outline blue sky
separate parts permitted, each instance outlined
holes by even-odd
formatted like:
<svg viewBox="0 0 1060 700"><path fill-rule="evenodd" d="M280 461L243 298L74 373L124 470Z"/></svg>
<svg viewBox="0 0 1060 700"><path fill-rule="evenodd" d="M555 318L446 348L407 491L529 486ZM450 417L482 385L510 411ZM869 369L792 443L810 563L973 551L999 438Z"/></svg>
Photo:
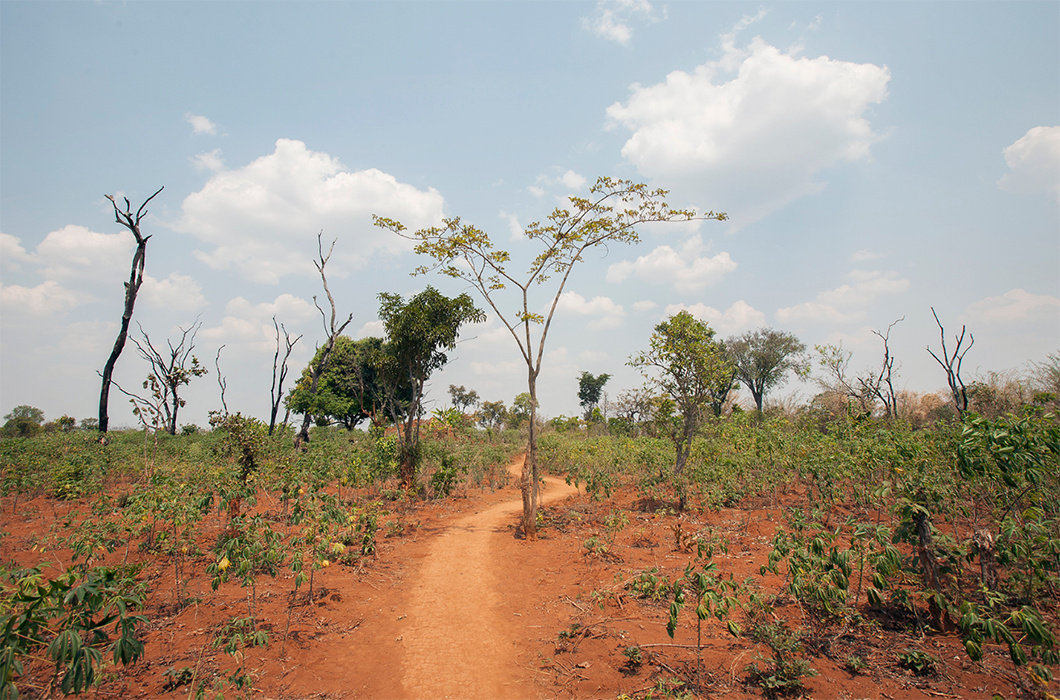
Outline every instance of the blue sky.
<svg viewBox="0 0 1060 700"><path fill-rule="evenodd" d="M932 305L952 335L964 323L975 336L968 373L1023 367L1060 348L1060 5L1054 2L664 3L629 0L620 3L0 2L0 415L23 403L81 418L96 415L101 370L116 334L133 247L102 195L123 194L136 204L165 184L142 228L149 235L145 283L133 317L158 343L199 319L196 353L212 373L191 383L180 422L206 423L207 411L221 407L212 361L219 345L229 408L266 418L274 347L272 315L299 335L291 374L299 372L325 336L311 298L322 293L312 262L318 232L337 241L328 276L341 314L353 313L352 336L379 335L378 292L414 293L430 283L451 296L465 290L452 280L408 275L419 262L407 243L371 225L372 213L423 227L455 214L487 231L519 261L536 254L519 231L605 174L668 189L672 205L728 212L730 222L647 227L637 247L614 247L575 270L549 337L539 391L545 415L576 414L578 373L609 373L611 398L641 382L625 361L646 345L654 324L682 308L707 321L724 337L765 325L795 333L808 345L843 342L855 370L879 363L882 347L872 332L904 316L891 333L902 388L935 392L945 379L924 347L939 348ZM467 331L449 366L431 381L432 407L447 405L446 386L459 383L506 404L527 385L515 343L495 319ZM125 388L139 388L148 367L129 344L114 375ZM127 402L112 392L112 424L134 424ZM813 384L790 383L785 391L812 396ZM543 308L555 290L545 284L538 302Z"/></svg>

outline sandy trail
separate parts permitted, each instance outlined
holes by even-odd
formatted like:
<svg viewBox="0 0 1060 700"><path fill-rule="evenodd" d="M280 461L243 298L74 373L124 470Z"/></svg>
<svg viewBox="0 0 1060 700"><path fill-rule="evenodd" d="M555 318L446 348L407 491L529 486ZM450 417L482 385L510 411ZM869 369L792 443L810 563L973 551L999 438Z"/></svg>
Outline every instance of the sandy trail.
<svg viewBox="0 0 1060 700"><path fill-rule="evenodd" d="M517 499L498 504L478 513L463 517L438 536L432 544L410 593L408 623L403 634L404 658L403 684L407 697L426 700L449 698L515 699L528 696L530 686L520 687L524 673L516 661L515 634L521 618L500 612L503 597L500 588L504 585L506 562L494 556L492 544L498 537L511 536L505 528L521 509L521 500ZM545 477L546 486L540 503L545 504L577 493L575 488L554 477ZM522 457L508 467L517 477L521 472L523 461Z"/></svg>

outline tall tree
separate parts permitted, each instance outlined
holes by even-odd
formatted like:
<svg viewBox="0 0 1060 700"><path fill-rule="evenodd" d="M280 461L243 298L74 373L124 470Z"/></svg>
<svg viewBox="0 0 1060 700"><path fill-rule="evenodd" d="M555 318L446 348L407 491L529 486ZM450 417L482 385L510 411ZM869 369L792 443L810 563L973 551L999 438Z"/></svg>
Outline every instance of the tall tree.
<svg viewBox="0 0 1060 700"><path fill-rule="evenodd" d="M318 259L314 260L314 265L317 269L322 281L322 285L329 302L331 311L329 324L324 311L318 303L316 296L313 297L314 303L321 315L325 330L328 335L326 342L319 352L319 362L310 364L310 372L309 393L314 395L317 391L320 375L327 368L328 360L337 338L352 320L352 312L341 325L336 326L337 316L337 307L328 286L325 269L334 248L334 239L326 256L322 252L322 231L318 236ZM312 417L310 413L306 411L301 429L295 440L296 447L300 447L310 441L309 430Z"/></svg>
<svg viewBox="0 0 1060 700"><path fill-rule="evenodd" d="M125 346L138 292L142 283L147 241L151 236L143 236L140 229L140 223L143 216L147 214L146 205L165 188L163 187L150 196L137 210L134 215L131 210L131 202L124 197L125 211L120 210L113 196L104 195L112 204L117 222L131 231L137 244L132 263L130 277L125 284L125 300L120 329L110 355L101 374L102 382L99 409L98 430L102 433L107 433L109 425L109 392L116 363Z"/></svg>
<svg viewBox="0 0 1060 700"><path fill-rule="evenodd" d="M179 397L180 388L190 383L191 379L205 374L209 371L200 364L198 359L193 355L195 336L202 323L196 322L186 329L180 328L181 336L177 345L167 339L168 351L162 352L154 347L147 333L140 327L143 342L132 339L140 354L150 365L151 371L143 385L144 388L150 390L162 412L165 430L172 435L176 434L178 410L187 403Z"/></svg>
<svg viewBox="0 0 1060 700"><path fill-rule="evenodd" d="M665 392L673 401L681 416L680 427L672 436L676 449L675 473L681 474L687 461L695 432L703 422L719 385L731 381L732 366L720 344L714 340L715 332L708 324L695 318L686 311L682 311L657 325L651 336L649 350L631 357L628 364L642 372L651 384Z"/></svg>
<svg viewBox="0 0 1060 700"><path fill-rule="evenodd" d="M786 375L792 371L801 376L809 372L810 365L805 355L806 346L793 334L766 328L753 331L728 339L725 344L729 356L736 368L736 376L749 389L756 404L757 412L761 414L765 395L771 390L782 385L786 380Z"/></svg>
<svg viewBox="0 0 1060 700"><path fill-rule="evenodd" d="M474 390L468 390L463 386L449 385L448 390L453 406L462 413L467 409L479 404L480 400L478 393Z"/></svg>
<svg viewBox="0 0 1060 700"><path fill-rule="evenodd" d="M327 368L320 374L317 391L313 394L309 391L313 366L319 365L324 349L320 348L286 399L288 409L297 414L310 414L318 423L323 419L338 422L351 431L361 422L385 409L387 392L377 366L378 356L383 346L383 339L375 337L354 340L344 335L338 337L331 352ZM406 406L411 397L411 388L407 382L397 388L398 404Z"/></svg>
<svg viewBox="0 0 1060 700"><path fill-rule="evenodd" d="M425 382L433 372L448 363L448 356L442 351L452 351L456 346L460 327L468 322L478 323L485 320L485 313L475 307L470 296L464 293L451 300L429 285L425 290L405 302L399 294L379 293L381 304L379 314L388 335L379 355L381 369L384 379L390 387L411 385L411 395L399 433L399 459L402 479L407 490L412 488L419 459L419 423ZM395 424L399 423L398 401L390 400L391 408Z"/></svg>
<svg viewBox="0 0 1060 700"><path fill-rule="evenodd" d="M525 239L543 248L523 275L509 270L510 252L496 249L488 234L455 218L445 220L442 225L409 233L400 222L376 216L376 224L417 242L416 252L433 258L434 264L419 267L414 274L437 270L446 275L467 281L477 289L516 341L527 369L527 380L532 406L527 454L522 474L523 528L526 539L536 539L536 516L539 483L536 455L536 389L549 328L572 270L588 250L617 243L631 244L640 241L636 227L642 223L704 219L725 220L726 214L710 212L699 216L695 211L673 209L664 201L668 191L625 180L600 177L590 190L589 198L569 197L570 208L556 208L543 223L534 221L524 229ZM534 311L542 306L531 298L531 290L556 276L553 296L544 315ZM501 292L513 287L521 302L516 312L501 312ZM540 333L535 342L534 329L540 327Z"/></svg>
<svg viewBox="0 0 1060 700"><path fill-rule="evenodd" d="M959 417L963 417L969 407L969 392L960 375L964 357L974 344L974 335L967 333L969 343L961 350L966 336L966 327L962 325L961 333L955 337L956 343L951 354L946 346L945 330L932 306L932 312L940 331L942 354L941 358L932 351L930 347L926 348L939 365L944 369L954 405Z"/></svg>
<svg viewBox="0 0 1060 700"><path fill-rule="evenodd" d="M579 377L579 386L578 395L580 404L584 412L584 417L588 421L594 408L599 404L602 392L604 386L611 377L611 375L604 373L595 376L589 372L583 371Z"/></svg>

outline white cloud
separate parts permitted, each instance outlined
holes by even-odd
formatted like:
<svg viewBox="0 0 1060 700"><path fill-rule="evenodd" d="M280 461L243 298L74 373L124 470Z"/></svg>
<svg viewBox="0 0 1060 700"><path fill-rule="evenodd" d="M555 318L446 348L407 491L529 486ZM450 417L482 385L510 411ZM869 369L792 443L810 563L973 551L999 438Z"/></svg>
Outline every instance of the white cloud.
<svg viewBox="0 0 1060 700"><path fill-rule="evenodd" d="M650 22L655 20L651 3L646 0L598 0L593 17L583 17L581 21L583 28L593 33L597 36L624 45L628 44L633 34L633 30L630 25L634 22Z"/></svg>
<svg viewBox="0 0 1060 700"><path fill-rule="evenodd" d="M216 135L216 125L205 116L197 115L187 112L184 116L185 121L189 123L193 128L193 134L205 134Z"/></svg>
<svg viewBox="0 0 1060 700"><path fill-rule="evenodd" d="M735 270L738 265L726 251L711 257L699 257L702 247L701 237L694 235L678 250L666 245L660 246L647 255L638 257L636 261L624 261L610 265L606 278L610 283L620 283L631 277L651 284L670 284L676 292L694 292L720 282L725 275Z"/></svg>
<svg viewBox="0 0 1060 700"><path fill-rule="evenodd" d="M587 362L599 364L605 361L610 357L608 353L600 351L589 350L581 351L578 356L579 359Z"/></svg>
<svg viewBox="0 0 1060 700"><path fill-rule="evenodd" d="M363 339L369 337L385 338L386 332L384 322L380 320L375 320L363 324L359 330L355 333L357 339Z"/></svg>
<svg viewBox="0 0 1060 700"><path fill-rule="evenodd" d="M201 308L207 304L202 292L201 285L190 277L174 272L162 280L158 280L148 275L144 276L139 298L147 305L154 308L161 308L185 311L192 311Z"/></svg>
<svg viewBox="0 0 1060 700"><path fill-rule="evenodd" d="M218 172L224 169L224 158L223 160L221 149L213 149L212 151L201 153L189 159L197 170L203 171L206 170L213 172Z"/></svg>
<svg viewBox="0 0 1060 700"><path fill-rule="evenodd" d="M0 305L3 309L3 315L44 317L63 313L83 303L87 298L63 287L53 280L48 280L35 287L29 288L16 285L0 286Z"/></svg>
<svg viewBox="0 0 1060 700"><path fill-rule="evenodd" d="M503 361L494 363L479 361L472 361L470 365L473 373L478 376L507 375L518 374L521 370L525 375L526 367L525 363L514 361Z"/></svg>
<svg viewBox="0 0 1060 700"><path fill-rule="evenodd" d="M1031 294L1022 289L1013 289L1000 296L988 297L968 306L965 313L971 320L983 323L998 323L1011 324L1031 322L1052 324L1054 332L1060 329L1060 298L1052 296Z"/></svg>
<svg viewBox="0 0 1060 700"><path fill-rule="evenodd" d="M537 197L542 197L546 192L546 187L550 187L559 186L569 191L576 191L581 190L585 185L588 179L572 170L568 170L560 174L556 175L541 174L536 177L536 185L527 187L527 190L533 195Z"/></svg>
<svg viewBox="0 0 1060 700"><path fill-rule="evenodd" d="M791 323L802 321L821 323L846 323L864 318L865 312L858 310L844 313L832 305L819 302L805 302L794 306L781 308L774 314L778 320L784 323Z"/></svg>
<svg viewBox="0 0 1060 700"><path fill-rule="evenodd" d="M851 262L861 262L884 258L888 254L876 252L868 249L862 249L852 254L850 258Z"/></svg>
<svg viewBox="0 0 1060 700"><path fill-rule="evenodd" d="M658 304L651 300L644 300L633 303L633 309L639 312L644 311L648 311L657 308Z"/></svg>
<svg viewBox="0 0 1060 700"><path fill-rule="evenodd" d="M1031 129L1022 137L1003 151L1006 163L1011 172L1003 176L998 183L1000 188L1008 191L1029 193L1044 191L1060 198L1060 126L1048 127L1040 126Z"/></svg>
<svg viewBox="0 0 1060 700"><path fill-rule="evenodd" d="M734 229L762 218L798 198L824 189L818 173L839 164L871 158L870 147L882 138L873 131L866 115L870 105L885 100L890 73L886 67L841 61L822 56L815 59L797 57L795 49L785 54L756 36L745 49L735 47L735 32L723 37L723 58L699 66L692 72L671 71L664 82L648 86L634 85L627 104L615 103L606 111L611 121L634 132L621 151L643 175L681 184L685 190L710 193L711 201L700 204L729 212ZM738 29L757 18L747 18Z"/></svg>
<svg viewBox="0 0 1060 700"><path fill-rule="evenodd" d="M681 304L673 304L666 306L664 318L672 316L683 310L688 311L693 317L706 322L722 335L729 335L756 328L764 325L765 317L763 313L753 308L742 299L733 304L724 312L701 303L688 306Z"/></svg>
<svg viewBox="0 0 1060 700"><path fill-rule="evenodd" d="M11 271L16 271L20 269L21 263L33 261L33 256L22 247L20 238L8 234L0 233L0 261L2 261L4 268Z"/></svg>
<svg viewBox="0 0 1060 700"><path fill-rule="evenodd" d="M216 269L235 269L243 278L262 283L275 283L288 274L317 275L311 261L317 250L316 235L323 229L325 242L339 237L330 268L338 277L367 265L369 257L381 253L397 253L411 249L411 242L372 225L372 213L400 220L411 230L441 223L444 199L433 187L424 192L376 169L348 172L338 160L325 153L309 151L302 141L279 139L273 153L262 157L239 169L222 171L212 176L201 191L189 195L182 204L183 214L173 227L213 246L212 250L194 252L197 258Z"/></svg>
<svg viewBox="0 0 1060 700"><path fill-rule="evenodd" d="M527 191L534 196L539 198L545 196L545 191L542 187L532 185L527 187Z"/></svg>
<svg viewBox="0 0 1060 700"><path fill-rule="evenodd" d="M584 186L587 181L585 177L571 170L567 170L559 179L559 181L570 190L575 191L579 190Z"/></svg>
<svg viewBox="0 0 1060 700"><path fill-rule="evenodd" d="M48 234L36 248L36 261L44 266L41 272L46 278L87 278L99 280L112 280L123 272L126 278L136 244L131 233L126 230L111 234L98 233L77 225L68 225Z"/></svg>
<svg viewBox="0 0 1060 700"><path fill-rule="evenodd" d="M589 330L601 330L617 327L621 325L626 314L622 306L616 304L608 297L598 296L588 301L580 295L574 292L565 292L560 298L556 311L561 314L566 313L583 316L597 316L595 320L589 322L588 326Z"/></svg>
<svg viewBox="0 0 1060 700"><path fill-rule="evenodd" d="M514 241L522 239L524 235L524 230L522 226L519 222L517 216L513 214L509 214L501 210L500 215L501 218L506 220L508 225L510 235L510 239Z"/></svg>
<svg viewBox="0 0 1060 700"><path fill-rule="evenodd" d="M310 302L287 293L279 295L273 302L252 304L243 297L235 297L226 306L226 315L218 326L203 329L199 334L203 339L230 345L247 344L267 353L275 350L275 330L272 320L273 316L289 328L311 319L319 313Z"/></svg>
<svg viewBox="0 0 1060 700"><path fill-rule="evenodd" d="M787 323L802 321L825 323L846 323L864 318L865 314L862 308L880 296L905 292L910 288L909 279L899 278L897 272L853 270L847 276L851 283L820 293L815 301L778 309L775 315L779 321Z"/></svg>

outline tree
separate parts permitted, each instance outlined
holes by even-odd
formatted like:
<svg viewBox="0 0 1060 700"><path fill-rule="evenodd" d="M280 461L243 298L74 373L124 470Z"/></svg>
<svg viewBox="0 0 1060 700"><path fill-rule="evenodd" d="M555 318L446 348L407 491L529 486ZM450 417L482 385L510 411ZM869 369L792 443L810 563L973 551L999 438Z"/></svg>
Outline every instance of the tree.
<svg viewBox="0 0 1060 700"><path fill-rule="evenodd" d="M479 412L479 422L485 429L490 430L501 427L508 419L508 411L503 401L490 402L486 401L481 403L481 408Z"/></svg>
<svg viewBox="0 0 1060 700"><path fill-rule="evenodd" d="M966 333L966 327L962 325L961 335L955 337L956 344L951 355L946 349L945 330L932 306L932 312L940 331L942 351L942 359L928 347L926 348L939 365L944 369L954 405L959 417L963 417L968 410L969 404L968 390L960 375L963 359L974 343L974 335L968 334L969 342L962 352L961 347L964 341Z"/></svg>
<svg viewBox="0 0 1060 700"><path fill-rule="evenodd" d="M556 208L543 223L534 221L524 229L525 239L543 248L521 277L507 268L512 256L508 251L497 250L488 234L455 218L444 220L442 225L409 233L399 221L374 216L375 224L417 242L416 252L433 258L434 264L418 267L414 275L436 270L445 275L467 281L477 289L516 341L527 368L528 392L533 400L527 451L522 474L523 528L526 539L536 539L536 514L538 499L538 473L536 457L536 384L541 371L546 338L558 304L573 268L589 250L617 243L631 244L639 241L636 226L648 222L701 220L705 219L726 220L726 214L710 212L701 216L694 211L672 209L665 201L667 191L624 180L601 177L590 190L589 198L569 197L570 208ZM545 315L532 311L542 306L531 300L530 290L554 277L559 279ZM500 311L501 292L513 287L521 301L515 313ZM532 330L540 326L540 334L535 342Z"/></svg>
<svg viewBox="0 0 1060 700"><path fill-rule="evenodd" d="M536 402L527 391L517 395L513 400L512 406L507 413L506 422L510 428L519 429L525 423L536 420Z"/></svg>
<svg viewBox="0 0 1060 700"><path fill-rule="evenodd" d="M286 399L287 408L297 414L307 414L318 420L324 418L341 424L348 430L353 430L360 422L384 410L387 394L377 364L384 340L373 336L356 341L344 335L337 338L331 352L327 368L320 374L317 391L311 394L312 368L321 362L324 348L320 348ZM407 404L411 397L411 386L406 382L397 389L398 401Z"/></svg>
<svg viewBox="0 0 1060 700"><path fill-rule="evenodd" d="M133 341L141 355L151 365L151 372L143 384L143 388L150 390L164 416L164 427L168 433L175 436L176 432L178 410L187 403L177 395L181 387L190 383L191 379L205 374L209 371L200 364L197 358L193 354L195 336L202 323L194 323L188 329L180 328L181 337L176 346L167 339L168 351L165 355L153 346L147 333L140 326L140 331L143 337L143 344L133 338Z"/></svg>
<svg viewBox="0 0 1060 700"><path fill-rule="evenodd" d="M485 320L485 313L475 307L470 296L466 294L450 299L429 285L425 290L405 302L399 294L379 293L381 304L379 315L385 326L387 338L379 354L379 368L389 389L389 403L395 424L400 423L400 408L396 388L408 385L411 389L411 396L406 409L404 423L399 429L399 459L402 478L406 489L412 488L419 459L419 417L421 413L425 382L433 372L448 363L448 356L442 351L455 349L461 326L468 322L480 323Z"/></svg>
<svg viewBox="0 0 1060 700"><path fill-rule="evenodd" d="M108 408L109 404L109 392L112 381L114 367L125 345L137 295L142 282L147 242L151 236L142 236L140 229L141 218L147 213L146 205L165 188L160 188L138 208L136 213L132 214L130 201L124 197L125 210L121 212L113 196L104 195L112 204L117 223L123 225L133 233L137 246L132 263L129 281L125 283L125 301L120 330L101 376L102 382L99 409L98 430L102 433L108 432L109 422Z"/></svg>
<svg viewBox="0 0 1060 700"><path fill-rule="evenodd" d="M578 396L580 404L584 412L584 417L588 421L594 408L599 404L602 392L604 386L611 377L611 375L603 373L596 376L584 370L579 377L579 387Z"/></svg>
<svg viewBox="0 0 1060 700"><path fill-rule="evenodd" d="M480 401L479 396L475 390L466 390L464 386L449 385L448 390L453 405L459 412L463 413L467 409L478 405Z"/></svg>
<svg viewBox="0 0 1060 700"><path fill-rule="evenodd" d="M731 384L732 366L720 344L714 340L715 332L707 323L696 319L686 311L681 311L669 319L657 325L650 339L650 349L631 357L628 364L642 372L651 384L663 391L672 399L681 416L680 427L672 436L676 450L675 473L681 474L690 453L693 436L705 419L706 411L721 384Z"/></svg>
<svg viewBox="0 0 1060 700"><path fill-rule="evenodd" d="M736 376L750 391L755 402L758 413L762 413L764 396L771 390L784 384L789 370L801 376L809 372L810 365L805 356L806 346L792 334L767 328L748 332L725 341L725 346L730 359L736 367Z"/></svg>
<svg viewBox="0 0 1060 700"><path fill-rule="evenodd" d="M277 324L276 317L272 316L276 333L276 349L274 357L272 381L270 389L270 398L271 408L268 435L272 436L275 430L276 420L280 404L283 399L283 384L286 378L288 370L287 363L294 346L302 336L297 336L292 340L290 334L282 324ZM283 360L280 360L281 339L280 339L282 329L285 350Z"/></svg>
<svg viewBox="0 0 1060 700"><path fill-rule="evenodd" d="M310 364L310 372L309 391L311 395L316 393L321 373L327 368L328 360L337 338L352 320L352 312L344 322L336 327L337 313L336 305L327 284L325 268L334 248L335 243L333 239L328 255L324 255L322 249L322 231L318 236L318 259L314 261L314 265L317 269L322 281L322 285L329 302L331 311L329 324L323 310L317 302L317 296L313 296L314 304L320 313L328 336L326 342L319 352L319 362ZM296 448L309 443L309 428L311 421L311 413L306 411L301 429L295 440Z"/></svg>
<svg viewBox="0 0 1060 700"><path fill-rule="evenodd" d="M4 417L6 422L0 431L4 437L31 437L40 432L46 416L42 410L28 405L21 405L16 407Z"/></svg>

